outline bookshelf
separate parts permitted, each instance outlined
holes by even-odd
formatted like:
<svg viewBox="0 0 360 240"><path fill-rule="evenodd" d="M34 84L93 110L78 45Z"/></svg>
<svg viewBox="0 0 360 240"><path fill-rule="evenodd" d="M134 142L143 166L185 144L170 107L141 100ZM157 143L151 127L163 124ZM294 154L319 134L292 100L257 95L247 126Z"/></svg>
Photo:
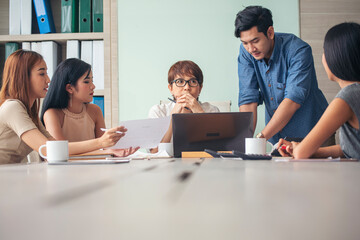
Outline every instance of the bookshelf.
<svg viewBox="0 0 360 240"><path fill-rule="evenodd" d="M4 63L4 46L6 42L16 42L20 44L25 41L27 42L38 41L52 41L57 42L61 50L61 60L66 60L66 44L67 40L104 40L104 90L95 90L94 96L104 96L104 110L105 122L107 127L113 127L118 125L118 56L117 43L118 39L117 20L117 0L103 0L103 32L77 33L61 33L61 0L50 0L56 29L56 33L50 34L13 35L9 35L9 0L0 0L0 14L2 17L0 21L0 73L2 74Z"/></svg>

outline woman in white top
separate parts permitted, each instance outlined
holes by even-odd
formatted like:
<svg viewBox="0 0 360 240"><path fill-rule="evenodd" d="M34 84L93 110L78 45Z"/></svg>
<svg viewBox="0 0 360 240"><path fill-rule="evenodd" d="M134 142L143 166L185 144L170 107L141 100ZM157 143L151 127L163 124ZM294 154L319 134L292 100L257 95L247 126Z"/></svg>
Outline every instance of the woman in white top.
<svg viewBox="0 0 360 240"><path fill-rule="evenodd" d="M168 74L168 88L173 97L173 102L168 102L170 103L156 105L151 108L149 112L149 118L156 118L170 116L175 113L192 113L215 112L219 112L218 108L206 102L202 104L198 99L203 86L203 75L201 70L197 64L191 61L178 61L170 67ZM172 136L172 124L171 122L169 128L161 142L171 142Z"/></svg>
<svg viewBox="0 0 360 240"><path fill-rule="evenodd" d="M45 98L50 80L47 74L47 66L41 55L32 51L18 50L9 56L5 63L3 74L3 82L0 94L0 164L9 163L19 163L33 150L37 151L41 145L45 144L47 140L55 140L45 129L39 118L39 108L40 98ZM78 154L113 146L125 133L117 133L117 131L125 132L127 130L123 127L116 127L105 132L100 138L79 142L75 142L69 143L69 154Z"/></svg>

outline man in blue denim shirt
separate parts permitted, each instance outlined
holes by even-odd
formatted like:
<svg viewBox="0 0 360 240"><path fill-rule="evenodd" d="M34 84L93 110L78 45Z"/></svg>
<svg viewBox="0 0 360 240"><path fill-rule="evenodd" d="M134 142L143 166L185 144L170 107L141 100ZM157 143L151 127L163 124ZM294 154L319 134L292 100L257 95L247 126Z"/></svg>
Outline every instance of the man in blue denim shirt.
<svg viewBox="0 0 360 240"><path fill-rule="evenodd" d="M304 138L320 118L328 104L322 92L318 87L314 65L311 47L293 34L274 33L271 11L259 6L249 6L238 13L235 23L235 36L240 38L242 42L238 59L239 93L239 112L254 112L254 130L257 122L257 106L265 102L266 112L266 127L256 136L266 138L275 144L280 138L291 137Z"/></svg>

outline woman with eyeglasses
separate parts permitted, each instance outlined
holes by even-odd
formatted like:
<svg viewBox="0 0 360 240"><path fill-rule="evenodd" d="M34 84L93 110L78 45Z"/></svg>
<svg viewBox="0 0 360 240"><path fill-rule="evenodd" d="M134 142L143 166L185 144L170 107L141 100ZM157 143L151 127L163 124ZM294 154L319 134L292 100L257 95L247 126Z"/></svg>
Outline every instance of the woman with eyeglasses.
<svg viewBox="0 0 360 240"><path fill-rule="evenodd" d="M178 61L170 67L168 74L168 88L173 97L169 103L156 105L151 108L149 112L149 118L158 118L168 116L170 116L175 113L192 113L215 112L219 112L218 108L206 102L203 103L198 100L200 94L203 86L203 75L201 70L197 64L191 61ZM169 128L162 140L162 143L171 142L172 138L172 124L170 124Z"/></svg>

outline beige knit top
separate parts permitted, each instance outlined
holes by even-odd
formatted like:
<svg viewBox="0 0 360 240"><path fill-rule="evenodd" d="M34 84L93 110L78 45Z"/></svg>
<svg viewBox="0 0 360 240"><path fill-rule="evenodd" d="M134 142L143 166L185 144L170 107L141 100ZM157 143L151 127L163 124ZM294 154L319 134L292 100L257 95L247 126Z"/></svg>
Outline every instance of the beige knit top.
<svg viewBox="0 0 360 240"><path fill-rule="evenodd" d="M81 141L93 139L95 139L95 123L87 112L87 106L85 103L81 113L78 113L80 114L70 112L67 108L61 110L65 113L62 129L63 136L70 142Z"/></svg>

